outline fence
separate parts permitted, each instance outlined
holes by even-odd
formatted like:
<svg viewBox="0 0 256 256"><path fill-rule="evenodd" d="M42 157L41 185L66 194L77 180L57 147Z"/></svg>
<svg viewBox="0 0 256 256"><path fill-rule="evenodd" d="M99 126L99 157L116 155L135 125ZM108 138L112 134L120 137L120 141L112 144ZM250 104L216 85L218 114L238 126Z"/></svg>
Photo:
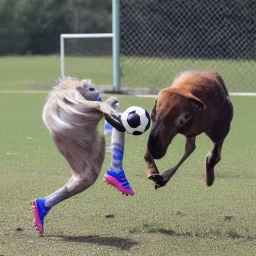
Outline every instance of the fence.
<svg viewBox="0 0 256 256"><path fill-rule="evenodd" d="M120 27L121 87L139 87L160 89L169 85L176 73L189 69L214 69L221 74L231 92L256 92L256 23L256 5L254 0L225 0L221 1L199 0L120 0Z"/></svg>

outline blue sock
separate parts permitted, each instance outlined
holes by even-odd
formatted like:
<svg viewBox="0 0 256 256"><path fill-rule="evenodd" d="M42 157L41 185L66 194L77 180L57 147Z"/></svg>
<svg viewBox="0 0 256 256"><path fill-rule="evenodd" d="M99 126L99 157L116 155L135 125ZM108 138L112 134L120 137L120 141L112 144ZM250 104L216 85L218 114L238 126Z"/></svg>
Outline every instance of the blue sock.
<svg viewBox="0 0 256 256"><path fill-rule="evenodd" d="M119 172L123 170L122 163L123 161L124 149L123 145L122 145L118 143L112 143L111 147L112 153L112 158L110 170L111 170L115 172Z"/></svg>

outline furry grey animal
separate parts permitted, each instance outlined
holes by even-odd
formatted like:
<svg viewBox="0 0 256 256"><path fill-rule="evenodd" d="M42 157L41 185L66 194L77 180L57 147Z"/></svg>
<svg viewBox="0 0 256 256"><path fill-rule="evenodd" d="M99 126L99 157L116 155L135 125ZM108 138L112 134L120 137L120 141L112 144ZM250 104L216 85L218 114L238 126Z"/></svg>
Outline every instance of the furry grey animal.
<svg viewBox="0 0 256 256"><path fill-rule="evenodd" d="M105 140L104 135L100 134L98 130L99 123L104 116L115 125L120 126L120 114L112 107L118 102L116 98L112 97L103 102L96 101L99 97L99 93L91 82L91 80L78 80L72 77L68 77L60 80L49 94L46 100L43 111L43 120L51 135L56 146L62 155L65 157L73 171L73 175L66 185L46 198L46 206L51 207L63 200L79 193L90 187L96 180L101 170L105 155Z"/></svg>

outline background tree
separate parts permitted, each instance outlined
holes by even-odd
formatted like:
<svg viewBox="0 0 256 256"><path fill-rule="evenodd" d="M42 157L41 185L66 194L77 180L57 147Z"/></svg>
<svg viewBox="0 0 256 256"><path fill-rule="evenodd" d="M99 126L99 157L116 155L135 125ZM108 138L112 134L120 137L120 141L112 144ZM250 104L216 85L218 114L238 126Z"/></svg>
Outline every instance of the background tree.
<svg viewBox="0 0 256 256"><path fill-rule="evenodd" d="M157 0L120 0L121 6L120 16L121 24L121 50L123 55L134 55L183 58L241 58L256 59L256 4L255 0L232 1L228 0L219 1L205 0L181 0L177 1ZM0 0L0 55L32 53L33 54L50 54L59 52L60 33L106 33L111 32L112 8L112 0Z"/></svg>

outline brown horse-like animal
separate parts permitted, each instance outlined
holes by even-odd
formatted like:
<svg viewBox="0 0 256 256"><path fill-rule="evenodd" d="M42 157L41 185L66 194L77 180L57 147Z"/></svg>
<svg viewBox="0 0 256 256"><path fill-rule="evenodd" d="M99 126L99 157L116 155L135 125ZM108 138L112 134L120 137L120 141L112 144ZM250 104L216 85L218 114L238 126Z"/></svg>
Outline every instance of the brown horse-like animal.
<svg viewBox="0 0 256 256"><path fill-rule="evenodd" d="M214 71L185 71L176 76L171 86L160 91L154 103L151 115L152 123L147 145L147 150L144 157L148 167L148 177L155 182L156 189L165 185L175 173L182 164L196 148L195 144L196 136L204 132L210 138L213 143L213 147L206 157L206 182L208 186L212 185L215 177L214 172L214 166L221 160L221 151L223 143L230 129L230 125L233 117L233 107L226 87L220 75ZM160 175L156 165L153 159L161 159L166 153L168 147L173 139L177 134L183 134L186 138L185 153L177 164Z"/></svg>

